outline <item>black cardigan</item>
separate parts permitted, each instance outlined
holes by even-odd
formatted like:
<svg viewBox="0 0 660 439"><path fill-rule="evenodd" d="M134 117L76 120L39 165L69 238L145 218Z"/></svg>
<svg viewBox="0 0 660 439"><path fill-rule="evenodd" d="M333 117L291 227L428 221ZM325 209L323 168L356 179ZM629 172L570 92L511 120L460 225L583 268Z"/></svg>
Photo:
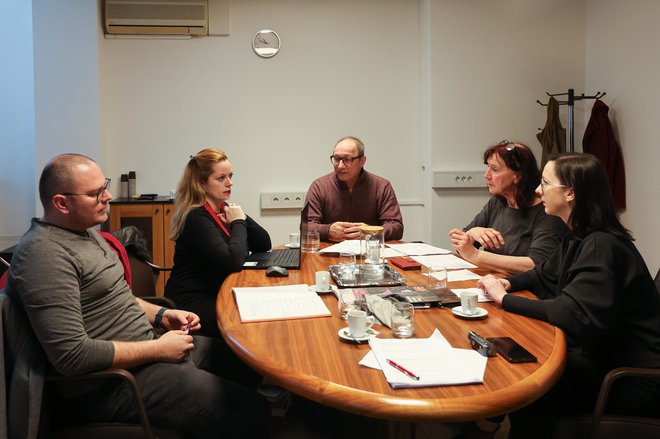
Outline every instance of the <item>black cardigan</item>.
<svg viewBox="0 0 660 439"><path fill-rule="evenodd" d="M590 357L607 370L621 366L660 367L660 296L641 256L631 241L602 232L595 232L582 239L567 237L548 260L529 271L509 278L512 291L527 289L535 293L541 300L535 301L512 295L505 295L502 305L506 310L550 322L566 332L569 349L577 350Z"/></svg>

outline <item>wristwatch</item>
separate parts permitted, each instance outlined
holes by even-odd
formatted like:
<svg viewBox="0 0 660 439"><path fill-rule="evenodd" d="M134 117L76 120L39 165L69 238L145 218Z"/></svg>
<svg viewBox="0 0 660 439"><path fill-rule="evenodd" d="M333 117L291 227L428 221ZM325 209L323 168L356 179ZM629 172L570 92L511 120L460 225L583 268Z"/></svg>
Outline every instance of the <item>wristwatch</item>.
<svg viewBox="0 0 660 439"><path fill-rule="evenodd" d="M154 323L154 327L160 329L158 328L163 328L162 321L162 320L164 313L170 308L162 307L161 307L157 313L156 312Z"/></svg>

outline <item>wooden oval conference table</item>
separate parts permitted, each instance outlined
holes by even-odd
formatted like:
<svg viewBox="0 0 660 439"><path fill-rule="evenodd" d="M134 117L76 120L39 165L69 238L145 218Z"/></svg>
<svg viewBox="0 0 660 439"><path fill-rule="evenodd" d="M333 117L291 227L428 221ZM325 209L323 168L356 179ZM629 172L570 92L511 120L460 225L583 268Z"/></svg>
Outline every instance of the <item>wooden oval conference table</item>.
<svg viewBox="0 0 660 439"><path fill-rule="evenodd" d="M391 389L382 371L359 366L358 362L369 352L369 346L343 343L336 333L347 324L338 315L338 304L334 293L322 297L332 317L249 323L242 324L232 291L233 287L296 284L315 284L315 273L337 263L337 258L326 254L304 252L300 270L289 270L289 277L279 278L266 277L264 270L244 270L228 277L220 289L217 300L218 324L227 342L243 361L271 380L292 392L322 404L359 415L389 420L411 422L433 421L456 422L480 419L509 412L527 405L548 391L563 371L566 350L565 337L561 330L549 324L504 311L492 303L479 303L489 314L484 320L465 320L456 318L448 307L416 310L416 338L429 337L436 327L455 348L471 348L466 334L472 330L485 337L510 336L537 357L538 363L511 364L499 356L488 358L483 384L400 389ZM426 283L421 271L401 271L409 285ZM449 283L450 288L475 287L476 280ZM374 325L381 333L379 337L392 338L390 328ZM520 294L534 298L529 292Z"/></svg>

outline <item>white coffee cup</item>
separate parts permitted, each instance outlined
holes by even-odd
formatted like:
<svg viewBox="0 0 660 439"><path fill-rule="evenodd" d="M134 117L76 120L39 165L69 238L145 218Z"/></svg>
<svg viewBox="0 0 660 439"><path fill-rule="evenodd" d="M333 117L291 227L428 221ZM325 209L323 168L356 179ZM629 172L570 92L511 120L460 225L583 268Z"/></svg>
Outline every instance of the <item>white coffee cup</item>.
<svg viewBox="0 0 660 439"><path fill-rule="evenodd" d="M348 312L347 319L350 335L357 338L362 337L369 328L373 325L375 320L373 316L367 316L366 312L362 310L357 310L355 309Z"/></svg>
<svg viewBox="0 0 660 439"><path fill-rule="evenodd" d="M468 291L461 294L461 310L464 315L472 316L478 314L478 292Z"/></svg>
<svg viewBox="0 0 660 439"><path fill-rule="evenodd" d="M295 248L297 248L300 244L300 234L299 232L289 233L289 246Z"/></svg>
<svg viewBox="0 0 660 439"><path fill-rule="evenodd" d="M330 288L329 284L330 274L328 271L317 271L315 274L316 290L322 292L327 292Z"/></svg>

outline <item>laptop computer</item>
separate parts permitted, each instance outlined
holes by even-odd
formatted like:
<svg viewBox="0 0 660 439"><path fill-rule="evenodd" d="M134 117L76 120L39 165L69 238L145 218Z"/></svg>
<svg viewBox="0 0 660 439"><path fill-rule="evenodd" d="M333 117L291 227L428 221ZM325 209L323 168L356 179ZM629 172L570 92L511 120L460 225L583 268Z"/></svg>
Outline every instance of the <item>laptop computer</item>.
<svg viewBox="0 0 660 439"><path fill-rule="evenodd" d="M279 266L288 269L299 269L301 260L301 244L297 248L277 249L261 252L253 252L247 257L243 267L245 269L266 269L271 266ZM304 231L307 229L306 225L308 205L307 202L301 211L301 221L300 225L301 237Z"/></svg>

